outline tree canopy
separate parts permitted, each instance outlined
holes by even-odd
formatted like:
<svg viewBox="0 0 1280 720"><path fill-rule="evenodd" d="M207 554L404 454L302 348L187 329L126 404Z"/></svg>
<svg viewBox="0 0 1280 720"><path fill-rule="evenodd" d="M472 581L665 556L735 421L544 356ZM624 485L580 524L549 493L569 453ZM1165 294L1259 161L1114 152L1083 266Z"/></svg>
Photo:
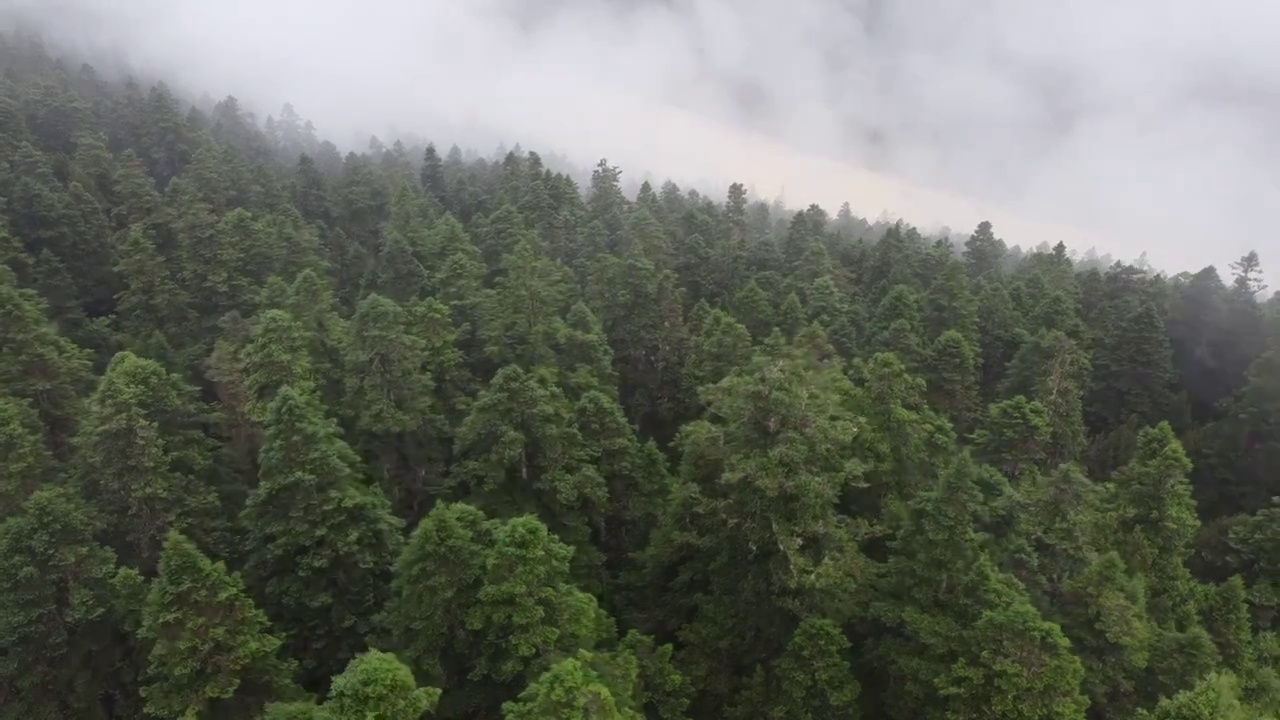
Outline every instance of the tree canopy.
<svg viewBox="0 0 1280 720"><path fill-rule="evenodd" d="M1280 700L1280 296L1266 299L1262 257L1175 274L1045 244L1026 250L985 222L954 238L812 205L796 212L730 185L722 200L672 183L637 183L606 159L585 171L520 148L485 154L394 137L343 154L290 106L261 120L233 97L200 103L57 55L38 37L0 37L0 707L6 718L597 720L1235 720L1277 717Z"/></svg>

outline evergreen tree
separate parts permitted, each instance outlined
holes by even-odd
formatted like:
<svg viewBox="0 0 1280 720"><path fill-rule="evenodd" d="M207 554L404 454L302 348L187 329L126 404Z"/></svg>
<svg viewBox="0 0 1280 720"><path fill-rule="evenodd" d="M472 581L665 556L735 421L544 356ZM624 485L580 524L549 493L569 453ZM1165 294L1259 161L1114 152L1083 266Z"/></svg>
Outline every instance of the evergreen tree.
<svg viewBox="0 0 1280 720"><path fill-rule="evenodd" d="M928 381L930 404L944 413L961 434L973 426L973 418L978 400L978 377L977 358L972 345L959 331L947 330L937 337L929 351L926 376Z"/></svg>
<svg viewBox="0 0 1280 720"><path fill-rule="evenodd" d="M31 402L38 412L51 448L59 455L64 455L80 418L82 396L93 384L87 353L57 332L45 319L45 303L36 293L18 287L14 274L5 267L0 267L0 306L6 309L0 317L0 386L11 396Z"/></svg>
<svg viewBox="0 0 1280 720"><path fill-rule="evenodd" d="M566 542L579 549L578 563L585 568L595 563L589 539L608 500L608 488L596 469L589 464L586 445L573 420L573 406L556 385L553 373L545 370L527 372L516 366L504 367L480 393L458 431L456 453L459 459L453 474L454 484L466 488L473 501L492 514L509 517L526 513L536 514Z"/></svg>
<svg viewBox="0 0 1280 720"><path fill-rule="evenodd" d="M309 685L337 672L361 650L374 617L387 599L392 566L401 544L400 524L379 492L364 486L357 475L358 461L314 397L285 385L268 408L258 484L248 498L241 519L247 533L245 575L251 589L268 616L283 631L293 655L303 658Z"/></svg>
<svg viewBox="0 0 1280 720"><path fill-rule="evenodd" d="M28 497L54 480L58 468L46 442L38 415L28 401L0 395L0 468L4 469L0 477L0 520L16 513Z"/></svg>
<svg viewBox="0 0 1280 720"><path fill-rule="evenodd" d="M645 716L632 706L632 686L636 681L634 660L629 667L610 667L613 663L602 662L594 653L580 651L578 655L557 662L522 692L517 700L503 704L503 717L507 720L536 720L553 717L568 720L640 720Z"/></svg>
<svg viewBox="0 0 1280 720"><path fill-rule="evenodd" d="M1163 319L1152 302L1146 301L1130 309L1113 313L1112 323L1098 341L1093 367L1094 371L1089 393L1088 416L1091 429L1099 434L1113 431L1127 416L1135 416L1141 425L1152 425L1169 416L1174 400L1172 392L1173 377L1172 352Z"/></svg>
<svg viewBox="0 0 1280 720"><path fill-rule="evenodd" d="M118 324L125 338L124 346L159 361L173 361L172 350L175 344L182 345L196 328L185 294L172 279L163 257L158 252L153 241L142 227L134 226L129 229L119 250L115 270L124 282L124 289L116 296Z"/></svg>
<svg viewBox="0 0 1280 720"><path fill-rule="evenodd" d="M882 589L872 611L886 629L875 647L875 658L889 676L882 701L890 718L910 718L935 715L956 718L1083 718L1087 702L1080 689L1084 671L1058 626L1044 619L1032 606L1020 584L996 568L973 525L979 503L977 469L963 461L945 475L937 487L920 495L912 505L912 522L894 542Z"/></svg>
<svg viewBox="0 0 1280 720"><path fill-rule="evenodd" d="M857 531L836 509L843 492L856 480L859 468L854 453L857 419L850 407L852 388L837 368L816 366L802 350L781 349L777 357L763 356L703 392L708 418L686 426L680 434L681 478L648 552L650 570L672 585L659 607L650 608L656 622L668 623L683 641L683 668L701 695L696 708L719 706L736 694L736 676L773 656L785 646L788 630L784 619L794 612L828 612L846 618L858 601L858 588L871 568L857 546Z"/></svg>
<svg viewBox="0 0 1280 720"><path fill-rule="evenodd" d="M1013 358L1001 386L1001 393L1006 397L1022 395L1040 404L1048 414L1050 434L1045 453L1048 464L1055 465L1080 460L1085 447L1086 435L1082 415L1082 400L1089 370L1088 358L1075 342L1063 333L1056 331L1047 331L1027 341Z"/></svg>
<svg viewBox="0 0 1280 720"><path fill-rule="evenodd" d="M361 720L372 715L390 720L417 720L438 702L440 691L433 688L418 688L411 672L392 655L375 650L360 655L351 661L341 675L333 681L325 708L335 720Z"/></svg>
<svg viewBox="0 0 1280 720"><path fill-rule="evenodd" d="M995 237L991 222L984 221L979 224L974 232L965 243L964 257L968 265L969 272L971 277L979 278L1000 273L1007 249L1003 241Z"/></svg>
<svg viewBox="0 0 1280 720"><path fill-rule="evenodd" d="M981 363L980 384L983 399L989 403L999 395L998 390L1007 368L1026 339L1025 333L1006 289L1001 283L989 280L979 284L981 289L978 293L978 305L981 309L978 330L978 342L981 349Z"/></svg>
<svg viewBox="0 0 1280 720"><path fill-rule="evenodd" d="M165 718L206 718L253 715L272 699L287 699L294 692L291 680L292 664L280 658L281 639L270 633L268 621L247 596L239 576L228 572L223 563L210 561L189 539L172 530L165 539L158 575L147 596L140 636L153 645L142 680L147 714Z"/></svg>
<svg viewBox="0 0 1280 720"><path fill-rule="evenodd" d="M194 389L156 363L124 351L114 357L89 402L83 428L77 437L73 472L86 498L106 519L105 536L124 562L148 573L154 567L164 538L170 530L179 530L208 539L219 516L218 500L207 483L211 447L201 428L202 412Z"/></svg>
<svg viewBox="0 0 1280 720"><path fill-rule="evenodd" d="M414 516L428 502L429 493L441 489L449 428L432 370L454 368L458 360L451 355L453 334L447 308L433 300L409 314L392 300L372 294L361 301L350 324L343 365L347 385L341 404L353 418L362 449L369 455L385 491L400 514ZM428 339L439 339L437 347L428 347Z"/></svg>
<svg viewBox="0 0 1280 720"><path fill-rule="evenodd" d="M439 712L442 717L459 717L497 708L540 674L552 656L590 648L609 631L609 623L592 598L569 584L569 565L573 550L550 534L539 521L526 515L505 521L491 520L468 505L441 503L415 529L398 562L386 616L387 629L411 664L446 689Z"/></svg>
<svg viewBox="0 0 1280 720"><path fill-rule="evenodd" d="M711 311L697 329L686 369L690 386L700 388L720 381L736 370L746 366L752 357L751 336L745 327L726 312L718 309Z"/></svg>
<svg viewBox="0 0 1280 720"><path fill-rule="evenodd" d="M17 718L104 717L98 694L109 688L128 692L118 668L128 647L120 640L114 554L94 540L99 522L91 511L70 489L57 487L38 490L28 499L22 511L0 523L0 571L6 579L0 589L0 688L6 703L0 716Z"/></svg>
<svg viewBox="0 0 1280 720"><path fill-rule="evenodd" d="M785 651L768 671L758 670L747 690L731 713L735 717L763 717L779 720L787 719L816 720L823 718L856 720L860 715L858 701L860 687L853 675L847 656L851 644L832 621L809 619L799 625Z"/></svg>
<svg viewBox="0 0 1280 720"><path fill-rule="evenodd" d="M1147 688L1151 694L1166 696L1183 690L1212 669L1218 654L1198 615L1202 589L1186 565L1199 524L1186 475L1191 465L1167 422L1141 431L1133 458L1113 478L1112 506L1121 540L1121 554L1134 573L1143 578L1148 594L1148 612L1157 626Z"/></svg>
<svg viewBox="0 0 1280 720"><path fill-rule="evenodd" d="M1229 674L1214 674L1205 678L1194 687L1162 699L1152 711L1139 713L1136 720L1244 720L1256 717L1239 700L1238 680Z"/></svg>

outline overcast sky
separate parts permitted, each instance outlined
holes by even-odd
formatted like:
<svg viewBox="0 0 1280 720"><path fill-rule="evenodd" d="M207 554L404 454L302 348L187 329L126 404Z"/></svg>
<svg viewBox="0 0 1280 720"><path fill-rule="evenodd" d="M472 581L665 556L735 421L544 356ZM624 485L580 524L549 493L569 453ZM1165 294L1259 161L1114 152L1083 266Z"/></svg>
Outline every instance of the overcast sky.
<svg viewBox="0 0 1280 720"><path fill-rule="evenodd" d="M1146 250L1155 264L1173 270L1228 263L1252 247L1262 253L1264 265L1280 268L1280 47L1274 41L1280 10L1275 0L965 0L176 0L0 0L57 22L65 39L117 48L132 61L215 97L231 93L264 115L288 100L335 142L398 130L442 134L464 131L463 141L521 143L527 148L557 150L586 165L603 155L635 174L646 171L694 184L744 180L769 197L783 190L789 205L850 203L870 218L886 211L924 226L944 223L966 231L986 217L1011 244L1062 240L1082 251L1092 244L1127 260Z"/></svg>

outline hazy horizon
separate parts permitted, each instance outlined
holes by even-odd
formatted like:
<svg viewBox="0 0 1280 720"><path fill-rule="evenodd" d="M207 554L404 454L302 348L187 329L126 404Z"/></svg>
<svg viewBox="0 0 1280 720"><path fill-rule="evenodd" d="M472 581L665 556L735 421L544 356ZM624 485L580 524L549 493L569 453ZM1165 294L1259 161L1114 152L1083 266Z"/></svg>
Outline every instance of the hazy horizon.
<svg viewBox="0 0 1280 720"><path fill-rule="evenodd" d="M1280 23L1280 4L1229 0L1212 10L1198 3L1143 0L1120 7L1092 0L1057 8L1013 0L985 0L960 8L939 0L818 0L800 5L719 0L473 0L469 2L177 0L9 0L22 15L39 20L53 39L103 57L106 50L181 87L217 97L233 94L262 118L289 101L329 139L349 145L402 132L485 149L499 142L563 155L582 165L606 157L632 177L647 173L715 192L738 180L799 207L816 201L833 212L843 200L869 219L886 212L924 228L946 225L963 234L986 218L1009 243L1028 247L1061 239L1081 254L1091 246L1125 260L1147 252L1152 263L1173 272L1215 264L1221 269L1251 248L1267 263L1280 257L1272 223L1280 203L1280 79L1266 29Z"/></svg>

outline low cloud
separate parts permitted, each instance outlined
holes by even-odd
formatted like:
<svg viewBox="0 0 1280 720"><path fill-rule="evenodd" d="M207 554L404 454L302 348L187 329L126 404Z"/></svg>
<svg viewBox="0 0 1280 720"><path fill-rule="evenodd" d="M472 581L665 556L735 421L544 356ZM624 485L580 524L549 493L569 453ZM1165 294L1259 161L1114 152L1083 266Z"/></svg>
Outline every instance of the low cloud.
<svg viewBox="0 0 1280 720"><path fill-rule="evenodd" d="M1082 252L1091 245L1129 259L1146 250L1155 264L1175 270L1227 263L1252 248L1274 263L1280 260L1273 220L1280 211L1280 53L1274 41L1280 5L1268 0L1158 0L1047 2L1032 0L807 0L803 3L727 0L9 0L18 11L45 24L60 41L121 56L192 91L235 95L264 116L289 100L333 140L360 147L368 136L408 132L490 148L499 141L562 152L583 164L605 155L635 176L647 171L697 185L743 180L769 196L783 189L791 204L851 202L857 212L874 217L884 210L918 223L968 227L988 217L1009 241L1026 245L1063 239Z"/></svg>

